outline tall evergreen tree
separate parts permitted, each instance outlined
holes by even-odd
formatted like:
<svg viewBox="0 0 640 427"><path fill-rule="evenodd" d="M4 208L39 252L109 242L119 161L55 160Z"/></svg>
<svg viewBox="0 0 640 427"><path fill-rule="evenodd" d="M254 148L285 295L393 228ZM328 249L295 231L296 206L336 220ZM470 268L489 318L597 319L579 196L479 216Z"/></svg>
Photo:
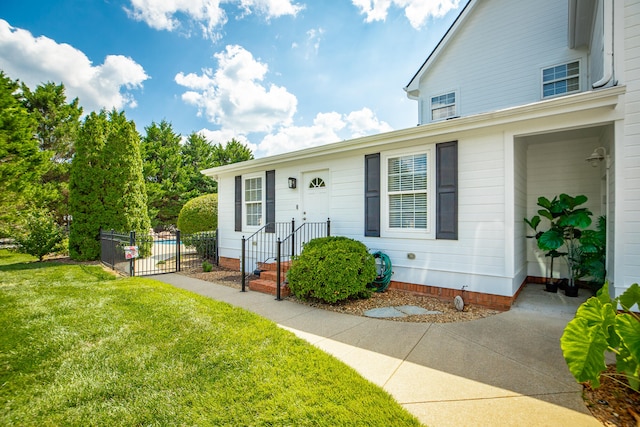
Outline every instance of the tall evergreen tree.
<svg viewBox="0 0 640 427"><path fill-rule="evenodd" d="M182 148L181 156L185 172L187 176L187 186L188 191L183 194L183 204L196 197L206 194L213 193L217 193L217 184L213 179L202 174L201 170L209 168L214 166L214 149L201 134L194 132L188 136Z"/></svg>
<svg viewBox="0 0 640 427"><path fill-rule="evenodd" d="M45 207L53 213L58 223L62 225L68 214L68 188L72 158L75 150L75 140L80 124L80 118L82 111L77 98L67 104L64 85L50 82L36 88L33 92L23 82L22 87L23 104L37 121L36 139L38 139L40 150L44 151L48 157L47 168L41 178L38 193L36 197L40 205Z"/></svg>
<svg viewBox="0 0 640 427"><path fill-rule="evenodd" d="M142 160L140 150L140 138L132 121L127 121L124 112L119 113L113 109L108 115L105 111L91 113L81 126L76 144L76 152L72 164L70 182L70 211L73 218L70 229L69 245L70 255L73 259L89 260L98 258L100 253L99 232L100 228L127 231L147 232L150 226L146 204L146 194L142 172Z"/></svg>
<svg viewBox="0 0 640 427"><path fill-rule="evenodd" d="M106 220L103 216L104 189L105 173L106 166L103 162L102 154L106 143L108 128L108 122L106 112L101 110L100 114L93 112L86 117L79 131L75 147L76 152L71 165L69 188L69 210L72 217L69 240L69 254L74 259L89 260L98 258L100 251L98 241L100 227L106 225Z"/></svg>
<svg viewBox="0 0 640 427"><path fill-rule="evenodd" d="M28 207L43 170L47 158L38 150L38 143L34 136L36 129L36 122L21 102L18 91L19 85L17 81L13 81L0 70L0 184L3 188L0 192L0 235L10 235L17 218L18 213Z"/></svg>
<svg viewBox="0 0 640 427"><path fill-rule="evenodd" d="M146 135L142 140L143 171L148 199L148 208L153 227L159 227L163 228L177 223L178 215L183 204L182 197L187 187L187 175L183 167L181 156L180 135L175 134L170 123L163 120L159 125L154 122L146 128Z"/></svg>
<svg viewBox="0 0 640 427"><path fill-rule="evenodd" d="M219 143L213 146L213 167L225 165L240 162L254 159L252 151L246 146L233 138L232 140L227 142L224 147Z"/></svg>

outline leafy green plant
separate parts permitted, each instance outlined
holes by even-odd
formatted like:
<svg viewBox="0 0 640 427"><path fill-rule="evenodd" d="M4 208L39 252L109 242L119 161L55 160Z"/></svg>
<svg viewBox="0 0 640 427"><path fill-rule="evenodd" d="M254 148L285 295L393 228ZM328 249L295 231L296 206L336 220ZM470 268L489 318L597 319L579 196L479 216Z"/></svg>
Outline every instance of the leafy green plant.
<svg viewBox="0 0 640 427"><path fill-rule="evenodd" d="M181 209L178 218L178 227L182 233L189 234L206 231L216 230L218 221L218 194L208 194L206 195L197 197L188 201Z"/></svg>
<svg viewBox="0 0 640 427"><path fill-rule="evenodd" d="M186 246L193 246L199 256L203 259L213 260L216 256L216 232L201 232L183 236L182 240Z"/></svg>
<svg viewBox="0 0 640 427"><path fill-rule="evenodd" d="M213 266L210 262L206 261L205 260L202 264L203 273L204 272L211 272L213 268Z"/></svg>
<svg viewBox="0 0 640 427"><path fill-rule="evenodd" d="M596 389L600 384L600 375L606 369L605 358L605 352L613 352L616 357L616 367L619 373L623 373L632 389L638 391L640 384L640 316L630 310L633 306L640 303L640 288L639 284L634 284L617 298L611 299L609 294L608 283L605 283L595 296L590 298L578 308L575 318L568 323L560 340L563 354L570 371L578 382L590 381L592 386ZM618 306L622 307L622 312L617 311Z"/></svg>
<svg viewBox="0 0 640 427"><path fill-rule="evenodd" d="M291 292L297 297L302 299L315 298L331 303L354 297L369 297L372 291L366 286L376 278L376 270L374 257L369 253L365 245L360 242L344 237L325 237L312 240L305 247L299 258L295 260L287 276Z"/></svg>
<svg viewBox="0 0 640 427"><path fill-rule="evenodd" d="M577 251L577 258L576 277L586 279L588 284L595 290L599 289L605 282L606 270L606 216L599 216L596 230L584 230L579 241L580 244Z"/></svg>
<svg viewBox="0 0 640 427"><path fill-rule="evenodd" d="M50 213L45 211L35 211L27 214L25 231L16 236L15 240L19 251L37 257L41 262L45 255L64 250L62 244L65 239L64 231L59 227Z"/></svg>
<svg viewBox="0 0 640 427"><path fill-rule="evenodd" d="M576 290L577 266L579 240L584 230L591 225L591 210L580 206L587 202L588 198L583 195L573 197L563 193L550 200L545 197L539 197L537 205L541 207L536 215L529 220L525 218L525 222L536 232L535 236L539 248L553 258L560 256L566 257L569 271L569 281L568 288ZM539 232L537 228L541 223L541 216L548 219L550 224L548 230ZM567 252L558 252L563 246Z"/></svg>

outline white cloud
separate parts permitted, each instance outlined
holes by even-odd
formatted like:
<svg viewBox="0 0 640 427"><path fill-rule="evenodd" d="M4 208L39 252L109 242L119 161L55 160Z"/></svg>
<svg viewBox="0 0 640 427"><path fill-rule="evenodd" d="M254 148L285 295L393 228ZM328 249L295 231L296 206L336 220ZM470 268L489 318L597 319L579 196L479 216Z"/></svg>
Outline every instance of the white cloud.
<svg viewBox="0 0 640 427"><path fill-rule="evenodd" d="M250 142L246 135L241 134L237 134L232 131L223 129L219 130L212 130L204 128L197 132L197 133L201 135L211 144L220 144L224 146L230 141L234 139L239 142L248 147L251 151L255 153L258 148L257 145Z"/></svg>
<svg viewBox="0 0 640 427"><path fill-rule="evenodd" d="M343 129L346 125L339 113L332 112L330 113L319 113L314 120L313 125L309 126L291 126L280 128L277 133L266 135L258 145L256 153L256 157L268 156L307 148L326 144L339 141L341 139L337 132Z"/></svg>
<svg viewBox="0 0 640 427"><path fill-rule="evenodd" d="M340 141L393 130L387 123L379 120L368 107L361 110L352 112L346 115L342 115L336 112L324 113L318 113L311 126L296 126L282 127L274 134L266 135L257 147L256 157L268 156L332 143Z"/></svg>
<svg viewBox="0 0 640 427"><path fill-rule="evenodd" d="M235 4L243 10L244 15L250 14L254 11L263 15L268 19L289 15L295 16L304 6L293 3L289 0L159 0L130 0L131 8L124 8L128 15L133 19L144 22L152 28L158 30L175 31L179 29L188 34L190 29L185 27L185 23L189 26L194 25L200 28L204 37L216 40L220 38L219 30L225 25L228 20L225 10L221 7L221 3L230 3Z"/></svg>
<svg viewBox="0 0 640 427"><path fill-rule="evenodd" d="M182 15L189 18L189 22L200 27L205 38L218 38L217 29L221 27L228 21L225 12L220 6L220 0L131 0L132 9L124 8L128 15L135 20L144 22L152 28L160 30L174 31L182 27L181 21L175 15Z"/></svg>
<svg viewBox="0 0 640 427"><path fill-rule="evenodd" d="M365 107L363 109L349 113L346 117L346 121L348 122L348 126L351 131L351 138L354 138L379 133L389 132L393 130L389 124L383 121L380 121L370 109Z"/></svg>
<svg viewBox="0 0 640 427"><path fill-rule="evenodd" d="M252 9L261 13L267 17L267 19L271 18L275 18L287 15L296 16L298 12L304 9L304 5L293 4L288 0L240 0L240 7L244 9L246 13L251 13Z"/></svg>
<svg viewBox="0 0 640 427"><path fill-rule="evenodd" d="M203 69L201 75L178 73L175 78L176 83L190 89L181 96L184 102L198 107L200 115L204 115L208 121L219 125L224 129L231 129L238 133L245 134L253 132L270 132L274 127L290 125L297 108L297 98L282 87L271 84L267 87L262 83L269 67L253 58L252 54L240 46L228 45L225 51L214 55L219 65L217 70Z"/></svg>
<svg viewBox="0 0 640 427"><path fill-rule="evenodd" d="M407 18L414 29L420 29L425 23L429 17L441 17L445 15L450 11L459 7L460 0L352 0L353 5L360 9L361 14L366 15L365 22L383 21L386 19L389 8L393 5L404 10Z"/></svg>
<svg viewBox="0 0 640 427"><path fill-rule="evenodd" d="M10 26L8 22L0 19L0 66L10 78L18 78L33 90L37 85L50 81L64 84L67 96L71 99L78 97L85 110L91 111L106 108L122 109L126 106L134 108L137 104L130 90L142 88L143 82L149 78L144 69L132 59L121 55L108 55L102 65L94 65L84 53L68 44L61 44L45 36L35 37L28 31Z"/></svg>

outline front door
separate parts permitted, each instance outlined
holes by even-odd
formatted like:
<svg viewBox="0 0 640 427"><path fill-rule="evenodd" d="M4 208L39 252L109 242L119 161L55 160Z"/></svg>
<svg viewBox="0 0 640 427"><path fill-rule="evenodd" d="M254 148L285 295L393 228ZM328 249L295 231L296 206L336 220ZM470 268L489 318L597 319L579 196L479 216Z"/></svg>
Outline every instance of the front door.
<svg viewBox="0 0 640 427"><path fill-rule="evenodd" d="M303 182L301 218L303 223L316 222L326 222L329 217L329 207L330 203L329 192L329 170L320 170L318 171L312 171L303 173Z"/></svg>

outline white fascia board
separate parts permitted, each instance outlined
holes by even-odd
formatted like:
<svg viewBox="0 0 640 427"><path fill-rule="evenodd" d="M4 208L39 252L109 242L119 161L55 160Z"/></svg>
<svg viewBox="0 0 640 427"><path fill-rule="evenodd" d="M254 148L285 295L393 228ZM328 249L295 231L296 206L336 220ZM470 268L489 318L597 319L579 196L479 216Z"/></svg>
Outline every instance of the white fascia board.
<svg viewBox="0 0 640 427"><path fill-rule="evenodd" d="M422 138L471 131L494 126L507 124L516 122L605 107L615 108L621 96L626 92L626 86L618 86L605 89L575 94L485 113L436 122L410 128L328 144L320 146L208 169L201 171L204 175L217 179L220 175L241 174L273 168L281 164L316 158L320 156L339 155L360 150L371 152L375 148L388 146Z"/></svg>

